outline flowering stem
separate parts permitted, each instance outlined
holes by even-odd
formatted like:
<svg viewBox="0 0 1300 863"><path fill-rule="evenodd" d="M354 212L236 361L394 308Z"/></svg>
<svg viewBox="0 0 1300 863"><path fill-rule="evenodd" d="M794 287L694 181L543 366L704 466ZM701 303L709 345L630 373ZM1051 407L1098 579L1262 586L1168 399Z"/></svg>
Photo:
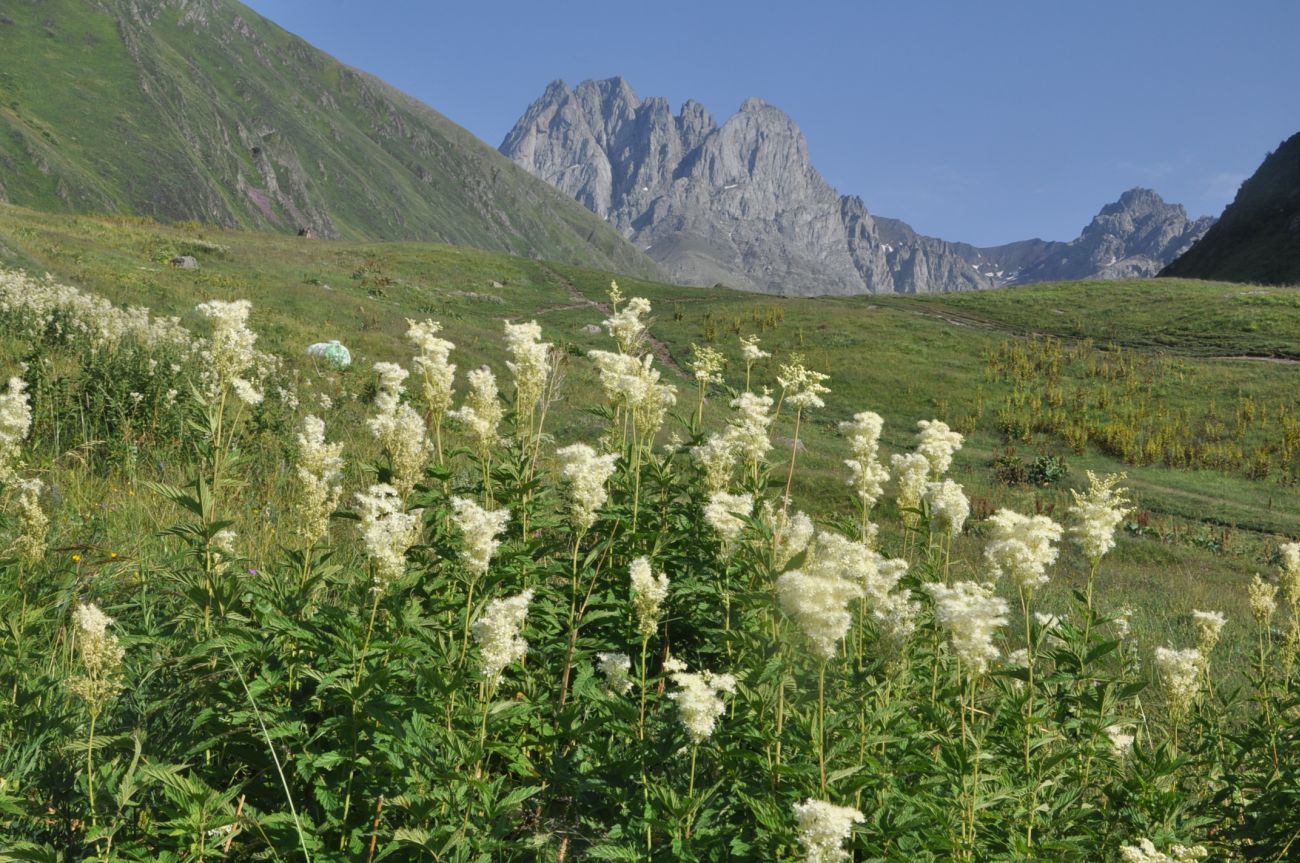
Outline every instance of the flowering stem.
<svg viewBox="0 0 1300 863"><path fill-rule="evenodd" d="M826 798L827 788L826 765L825 704L825 680L827 663L824 659L820 664L819 675L818 702L818 746L820 785L821 798Z"/></svg>
<svg viewBox="0 0 1300 863"><path fill-rule="evenodd" d="M97 826L97 820L94 797L94 786L93 757L95 728L98 711L93 705L90 712L89 733L87 743L87 758L86 763L88 798L88 806L90 813L92 826Z"/></svg>
<svg viewBox="0 0 1300 863"><path fill-rule="evenodd" d="M1091 561L1090 571L1086 587L1086 602L1087 612L1085 617L1085 621L1083 641L1085 650L1087 650L1088 641L1093 615L1093 589L1095 577L1099 568L1100 556Z"/></svg>
<svg viewBox="0 0 1300 863"><path fill-rule="evenodd" d="M1034 680L1035 664L1035 647L1032 635L1030 609L1030 597L1022 585L1019 590L1024 620L1028 677L1025 724L1024 749L1023 747L1025 775L1030 784L1031 799L1029 808L1026 835L1027 848L1032 848L1035 817L1037 786L1037 778L1032 776L1031 751L1034 723L1034 710L1036 697Z"/></svg>
<svg viewBox="0 0 1300 863"><path fill-rule="evenodd" d="M790 463L783 498L783 513L788 512L790 500L793 475L795 467L799 442L799 436L802 412L802 408L796 408L795 422Z"/></svg>

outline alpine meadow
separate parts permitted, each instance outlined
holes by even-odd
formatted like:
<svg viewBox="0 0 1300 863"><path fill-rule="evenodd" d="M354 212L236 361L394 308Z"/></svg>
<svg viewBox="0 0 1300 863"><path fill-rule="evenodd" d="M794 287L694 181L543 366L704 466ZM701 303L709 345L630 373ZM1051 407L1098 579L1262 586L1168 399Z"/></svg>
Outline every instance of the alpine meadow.
<svg viewBox="0 0 1300 863"><path fill-rule="evenodd" d="M6 253L43 277L7 270L0 285L1 347L11 378L0 406L5 491L3 853L13 860L130 859L1113 860L1288 859L1295 838L1300 593L1292 365L1248 358L1294 341L1300 313L1290 290L1165 281L1093 284L1088 300L1117 308L1096 331L1089 314L1055 315L1063 285L917 298L786 299L663 285L450 247L320 242L118 217L49 216L8 207L0 215ZM350 367L302 353L310 332L338 332L355 352ZM1212 316L1214 341L1181 336ZM198 258L199 270L166 266L179 253ZM1177 293L1183 317L1160 311Z"/></svg>
<svg viewBox="0 0 1300 863"><path fill-rule="evenodd" d="M1287 863L1300 857L1300 138L1277 111L1294 90L1300 8L1275 0L1222 4L805 4L453 4L200 0L0 0L0 863Z"/></svg>

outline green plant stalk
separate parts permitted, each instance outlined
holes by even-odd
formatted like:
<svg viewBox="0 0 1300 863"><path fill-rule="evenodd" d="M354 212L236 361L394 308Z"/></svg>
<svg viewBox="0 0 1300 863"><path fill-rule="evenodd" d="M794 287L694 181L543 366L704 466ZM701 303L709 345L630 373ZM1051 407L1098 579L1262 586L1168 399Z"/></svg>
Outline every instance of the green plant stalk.
<svg viewBox="0 0 1300 863"><path fill-rule="evenodd" d="M1028 680L1026 690L1026 708L1024 738L1024 766L1026 779L1030 784L1030 802L1026 832L1026 847L1032 849L1035 823L1036 799L1038 783L1032 767L1031 758L1031 747L1034 730L1035 684L1035 646L1032 634L1030 607L1030 595L1021 585L1019 592L1024 619Z"/></svg>
<svg viewBox="0 0 1300 863"><path fill-rule="evenodd" d="M788 514L791 495L792 481L796 463L802 412L802 407L796 409L794 429L791 450L791 457L783 497L783 514Z"/></svg>
<svg viewBox="0 0 1300 863"><path fill-rule="evenodd" d="M826 701L825 696L825 681L827 660L823 659L820 664L819 673L818 698L818 736L817 740L820 782L819 786L822 798L826 799L827 791L825 712Z"/></svg>
<svg viewBox="0 0 1300 863"><path fill-rule="evenodd" d="M356 725L357 703L354 695L352 706L353 719L352 726L352 755L348 778L346 785L345 802L341 823L340 843L339 851L346 849L347 834L347 822L351 808L353 786L356 770L356 760L358 744ZM359 684L364 666L365 659L373 633L382 592L374 588L375 597L372 606L366 635L358 660L353 681L353 691ZM371 582L373 586L373 565L371 571Z"/></svg>

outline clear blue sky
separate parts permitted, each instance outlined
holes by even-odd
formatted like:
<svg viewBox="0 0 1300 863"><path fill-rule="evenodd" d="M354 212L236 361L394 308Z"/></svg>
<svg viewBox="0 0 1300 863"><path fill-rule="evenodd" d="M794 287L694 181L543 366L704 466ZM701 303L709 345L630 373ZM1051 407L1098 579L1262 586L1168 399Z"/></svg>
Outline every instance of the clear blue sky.
<svg viewBox="0 0 1300 863"><path fill-rule="evenodd" d="M1072 239L1100 207L1134 185L1149 186L1195 215L1218 214L1269 150L1300 128L1300 3L1293 0L1131 0L936 2L799 0L792 2L517 0L444 2L415 0L246 0L254 9L349 64L365 69L419 98L495 147L548 81L625 76L640 96L665 95L675 108L690 97L699 100L722 122L751 94L785 109L804 129L815 165L840 192L859 194L873 213L905 219L923 233L985 245L1032 237Z"/></svg>

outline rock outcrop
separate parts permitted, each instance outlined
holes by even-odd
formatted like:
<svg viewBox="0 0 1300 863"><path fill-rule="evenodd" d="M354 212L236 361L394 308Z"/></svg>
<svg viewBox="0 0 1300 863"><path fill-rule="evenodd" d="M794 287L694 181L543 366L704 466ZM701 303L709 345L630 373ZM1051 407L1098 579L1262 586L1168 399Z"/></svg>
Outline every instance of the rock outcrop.
<svg viewBox="0 0 1300 863"><path fill-rule="evenodd" d="M1204 233L1211 219L1189 220L1182 206L1170 205L1148 189L1133 189L1102 210L1078 239L1070 242L1029 240L986 249L920 235L904 222L872 215L859 197L839 194L812 166L804 135L788 114L754 97L721 125L698 102L688 101L675 116L664 98L640 99L622 77L569 85L557 80L527 110L501 144L501 152L529 172L559 188L602 217L640 247L676 282L702 285L721 284L747 290L794 295L933 292L976 289L1046 280L1151 276Z"/></svg>

